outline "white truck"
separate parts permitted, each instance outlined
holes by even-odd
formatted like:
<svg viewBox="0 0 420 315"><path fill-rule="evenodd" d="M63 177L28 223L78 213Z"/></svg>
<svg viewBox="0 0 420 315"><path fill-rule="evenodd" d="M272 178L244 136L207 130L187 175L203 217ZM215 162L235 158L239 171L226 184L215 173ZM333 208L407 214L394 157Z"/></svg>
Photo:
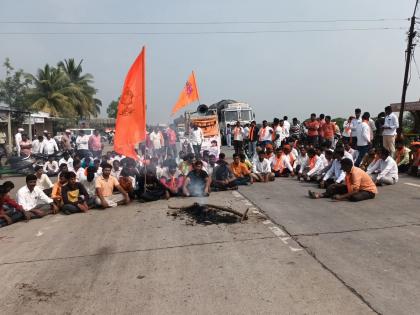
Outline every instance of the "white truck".
<svg viewBox="0 0 420 315"><path fill-rule="evenodd" d="M219 127L223 130L226 128L227 124L235 125L238 120L241 124L243 126L248 123L255 119L255 114L252 108L249 104L232 100L223 100L214 104L209 107L209 112L215 111L218 117L219 123Z"/></svg>

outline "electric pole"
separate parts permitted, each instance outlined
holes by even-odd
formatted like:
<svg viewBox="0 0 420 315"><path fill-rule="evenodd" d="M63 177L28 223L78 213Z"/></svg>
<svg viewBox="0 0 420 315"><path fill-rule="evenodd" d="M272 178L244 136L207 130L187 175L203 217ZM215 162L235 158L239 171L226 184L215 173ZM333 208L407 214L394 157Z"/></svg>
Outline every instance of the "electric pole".
<svg viewBox="0 0 420 315"><path fill-rule="evenodd" d="M405 104L407 87L408 87L408 79L410 68L411 58L414 46L413 44L413 40L416 35L416 31L414 30L416 17L415 16L419 0L416 0L416 2L414 10L413 15L411 18L411 22L409 31L408 36L408 40L406 52L406 61L403 86L401 102L399 118L399 125L402 131L403 116Z"/></svg>

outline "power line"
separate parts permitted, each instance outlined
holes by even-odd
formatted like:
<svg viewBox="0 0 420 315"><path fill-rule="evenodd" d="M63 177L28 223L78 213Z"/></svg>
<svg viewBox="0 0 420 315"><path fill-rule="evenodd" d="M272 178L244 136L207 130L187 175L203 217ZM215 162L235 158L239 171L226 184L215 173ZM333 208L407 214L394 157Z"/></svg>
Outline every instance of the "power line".
<svg viewBox="0 0 420 315"><path fill-rule="evenodd" d="M0 32L0 35L199 35L222 34L251 34L274 33L295 33L318 32L335 32L358 31L373 31L396 30L406 30L402 27L377 27L375 28L347 28L325 29L311 29L289 30L272 30L250 31L207 31L185 32Z"/></svg>
<svg viewBox="0 0 420 315"><path fill-rule="evenodd" d="M355 19L312 19L290 20L278 20L268 21L264 20L248 21L204 21L196 22L198 21L187 22L183 21L177 22L173 21L165 22L161 21L153 22L143 22L139 21L123 22L107 22L95 21L91 22L65 21L0 21L0 24L42 24L65 25L208 25L231 24L280 24L303 23L327 23L350 22L376 22L399 21L409 21L411 18L377 18Z"/></svg>

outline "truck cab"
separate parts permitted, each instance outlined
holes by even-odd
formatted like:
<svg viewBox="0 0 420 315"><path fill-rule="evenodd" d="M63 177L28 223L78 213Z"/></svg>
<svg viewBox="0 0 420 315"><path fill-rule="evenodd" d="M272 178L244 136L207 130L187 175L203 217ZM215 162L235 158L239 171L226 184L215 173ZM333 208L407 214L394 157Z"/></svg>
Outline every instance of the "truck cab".
<svg viewBox="0 0 420 315"><path fill-rule="evenodd" d="M220 112L219 123L222 129L226 128L227 124L235 125L238 120L242 126L246 124L251 122L255 117L255 115L252 109L249 104L245 103L232 103L226 105L224 109L223 107Z"/></svg>

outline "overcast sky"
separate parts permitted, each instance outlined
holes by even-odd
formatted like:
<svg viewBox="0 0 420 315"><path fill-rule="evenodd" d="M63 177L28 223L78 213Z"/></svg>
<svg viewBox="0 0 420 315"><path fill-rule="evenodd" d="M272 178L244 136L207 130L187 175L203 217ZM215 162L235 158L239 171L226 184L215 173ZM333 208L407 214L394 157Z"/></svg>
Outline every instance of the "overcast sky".
<svg viewBox="0 0 420 315"><path fill-rule="evenodd" d="M237 34L164 35L0 35L0 60L10 57L14 66L33 73L47 63L54 64L65 58L83 59L84 70L93 74L103 105L103 116L109 102L119 96L127 71L144 44L147 48L147 83L148 122L168 122L171 109L191 71L195 70L202 103L210 104L226 98L247 102L255 109L257 120L270 119L274 116L307 117L310 112L330 114L334 116L346 116L359 106L375 115L390 103L400 101L404 64L404 52L409 21L395 20L376 22L254 24L191 25L49 25L1 24L0 32L186 32L292 30L312 30L312 32ZM46 0L0 0L0 21L61 21L84 22L203 22L355 19L403 19L411 16L415 0L317 0L212 0L141 1L81 0L60 1ZM414 65L407 100L417 100L420 95L420 80ZM381 27L404 28L399 30L345 31L335 32L313 32L320 29L375 28ZM2 68L0 78L5 76Z"/></svg>

